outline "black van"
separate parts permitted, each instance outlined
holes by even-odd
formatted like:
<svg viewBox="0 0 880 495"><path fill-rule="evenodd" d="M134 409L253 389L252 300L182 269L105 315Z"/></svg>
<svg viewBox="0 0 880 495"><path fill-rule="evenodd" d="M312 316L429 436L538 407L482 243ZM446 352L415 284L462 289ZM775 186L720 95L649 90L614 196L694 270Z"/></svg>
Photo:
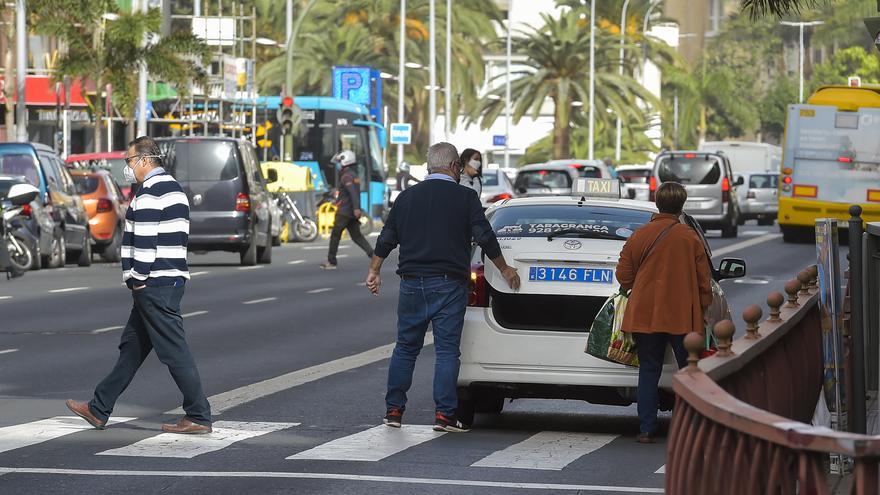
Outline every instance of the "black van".
<svg viewBox="0 0 880 495"><path fill-rule="evenodd" d="M240 253L241 265L249 266L258 263L271 263L272 238L271 233L270 198L260 169L256 151L250 142L234 138L212 137L182 137L158 140L163 151L166 170L179 181L187 195L190 205L189 251L227 251Z"/></svg>

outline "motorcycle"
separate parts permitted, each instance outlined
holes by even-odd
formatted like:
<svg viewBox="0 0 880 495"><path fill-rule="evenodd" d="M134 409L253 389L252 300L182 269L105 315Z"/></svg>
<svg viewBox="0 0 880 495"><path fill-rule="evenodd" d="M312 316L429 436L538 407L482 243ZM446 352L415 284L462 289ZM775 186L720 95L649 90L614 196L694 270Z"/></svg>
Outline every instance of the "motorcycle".
<svg viewBox="0 0 880 495"><path fill-rule="evenodd" d="M312 242L318 237L318 227L314 220L304 217L296 206L296 203L286 194L282 193L277 195L275 200L281 209L288 224L290 233L296 241L303 242Z"/></svg>
<svg viewBox="0 0 880 495"><path fill-rule="evenodd" d="M0 271L6 271L9 278L19 277L32 266L34 257L31 247L33 239L29 239L27 234L18 226L13 221L21 212L25 206L35 199L40 192L37 188L29 184L22 183L11 186L1 207L3 220L0 224L0 235L2 235L2 243L0 243Z"/></svg>

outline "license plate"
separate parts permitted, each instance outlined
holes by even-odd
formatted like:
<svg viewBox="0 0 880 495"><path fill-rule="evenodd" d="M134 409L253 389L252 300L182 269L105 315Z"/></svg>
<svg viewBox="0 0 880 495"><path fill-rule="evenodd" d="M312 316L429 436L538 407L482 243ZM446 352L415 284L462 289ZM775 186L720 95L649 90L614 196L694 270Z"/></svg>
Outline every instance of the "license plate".
<svg viewBox="0 0 880 495"><path fill-rule="evenodd" d="M613 280L613 271L609 269L581 268L539 267L530 267L529 276L529 281L568 282L596 283L611 284Z"/></svg>
<svg viewBox="0 0 880 495"><path fill-rule="evenodd" d="M686 201L684 207L686 209L700 209L703 207L703 203L700 201Z"/></svg>

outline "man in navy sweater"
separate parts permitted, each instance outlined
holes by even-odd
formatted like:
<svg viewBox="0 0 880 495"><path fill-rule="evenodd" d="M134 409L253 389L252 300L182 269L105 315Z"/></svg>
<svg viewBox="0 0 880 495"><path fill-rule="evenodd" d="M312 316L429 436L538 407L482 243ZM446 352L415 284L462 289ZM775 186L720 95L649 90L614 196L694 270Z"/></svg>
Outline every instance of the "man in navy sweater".
<svg viewBox="0 0 880 495"><path fill-rule="evenodd" d="M152 138L144 136L132 141L126 154L126 178L141 185L126 213L122 252L123 280L132 292L133 306L126 326L122 333L118 359L113 369L96 387L93 398L88 404L67 400L67 407L97 429L104 428L119 396L126 389L144 360L154 349L161 362L166 365L183 396L183 409L187 415L174 424L166 424L161 427L166 433L203 434L212 432L210 407L202 387L198 370L186 341L180 309L185 283L190 277L186 260L189 225L189 205L187 197L179 183L163 169L158 145Z"/></svg>
<svg viewBox="0 0 880 495"><path fill-rule="evenodd" d="M423 345L428 323L432 324L436 354L433 390L436 410L434 431L467 432L470 427L457 419L457 382L460 365L460 343L466 307L472 240L479 244L512 289L517 290L521 282L515 269L507 265L494 232L484 214L479 198L471 190L458 184L463 168L456 149L452 144L441 142L430 147L428 154L429 175L426 180L400 193L378 238L366 282L368 289L377 296L381 285L380 270L384 261L393 249L400 247L398 274L401 278L398 309L397 342L390 361L384 423L392 427L401 426L416 359Z"/></svg>

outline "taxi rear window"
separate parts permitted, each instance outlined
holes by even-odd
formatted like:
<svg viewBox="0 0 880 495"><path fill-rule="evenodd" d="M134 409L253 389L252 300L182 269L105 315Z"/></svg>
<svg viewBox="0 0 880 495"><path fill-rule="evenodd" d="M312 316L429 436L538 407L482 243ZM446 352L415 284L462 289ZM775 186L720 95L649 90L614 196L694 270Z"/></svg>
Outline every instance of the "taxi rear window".
<svg viewBox="0 0 880 495"><path fill-rule="evenodd" d="M572 184L572 179L568 172L561 170L531 170L521 172L517 175L515 187L528 189L537 188L545 188L549 189L560 188L571 188Z"/></svg>
<svg viewBox="0 0 880 495"><path fill-rule="evenodd" d="M650 221L652 215L650 211L621 208L594 206L558 205L524 205L501 208L492 215L490 222L498 237L545 237L549 234L564 230L577 230L583 232L582 237L617 240L625 240L637 229Z"/></svg>

